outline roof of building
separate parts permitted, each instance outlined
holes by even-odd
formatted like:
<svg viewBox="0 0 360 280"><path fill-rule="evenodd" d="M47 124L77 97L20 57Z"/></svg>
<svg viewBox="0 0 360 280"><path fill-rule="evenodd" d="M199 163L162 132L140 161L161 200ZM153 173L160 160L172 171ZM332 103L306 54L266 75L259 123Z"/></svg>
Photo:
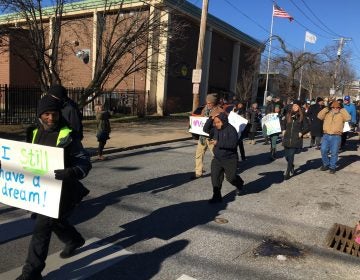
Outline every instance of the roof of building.
<svg viewBox="0 0 360 280"><path fill-rule="evenodd" d="M208 14L207 26L231 39L255 48L259 48L262 52L264 49L264 44L227 23L212 15ZM140 0L123 0L123 9L130 9L144 4L153 5L165 5L190 17L196 21L200 21L201 15L201 9L185 0L159 0L146 3ZM103 0L85 0L83 1L78 1L70 3L64 5L64 15L74 14L89 13L104 7L105 1ZM17 13L11 13L9 14L4 14L0 16L0 22L4 22L8 23L21 21L21 16ZM45 7L42 12L44 17L51 16L54 12L53 6L51 7ZM107 8L109 8L113 5L119 5L119 0L107 0Z"/></svg>

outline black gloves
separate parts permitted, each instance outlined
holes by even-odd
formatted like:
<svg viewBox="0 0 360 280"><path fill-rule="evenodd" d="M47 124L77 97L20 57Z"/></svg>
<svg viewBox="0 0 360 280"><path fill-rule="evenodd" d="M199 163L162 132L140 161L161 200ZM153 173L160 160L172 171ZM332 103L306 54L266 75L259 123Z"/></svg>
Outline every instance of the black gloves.
<svg viewBox="0 0 360 280"><path fill-rule="evenodd" d="M77 179L77 175L73 168L64 168L66 169L62 169L54 170L55 175L55 179L59 180L70 179Z"/></svg>

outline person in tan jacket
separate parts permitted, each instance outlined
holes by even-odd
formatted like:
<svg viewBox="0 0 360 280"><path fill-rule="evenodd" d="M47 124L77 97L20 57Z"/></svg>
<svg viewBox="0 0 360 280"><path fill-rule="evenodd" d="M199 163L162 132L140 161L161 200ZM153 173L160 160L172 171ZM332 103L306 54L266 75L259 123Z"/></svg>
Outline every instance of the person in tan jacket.
<svg viewBox="0 0 360 280"><path fill-rule="evenodd" d="M323 120L323 128L324 134L322 140L321 146L322 166L320 169L322 171L330 170L330 174L335 174L336 170L336 165L338 158L339 149L341 141L341 136L343 132L344 123L351 120L350 114L342 107L338 101L334 101L330 104L330 108L326 107L319 112L317 116L320 120ZM330 158L328 157L330 152Z"/></svg>
<svg viewBox="0 0 360 280"><path fill-rule="evenodd" d="M210 141L211 135L208 137L200 135L197 146L195 156L195 171L191 178L192 179L197 179L202 177L203 173L203 161L206 150L209 148L212 154L213 145ZM201 113L201 116L204 117L214 116L224 111L218 103L218 97L216 93L212 93L207 95L206 100L206 104Z"/></svg>

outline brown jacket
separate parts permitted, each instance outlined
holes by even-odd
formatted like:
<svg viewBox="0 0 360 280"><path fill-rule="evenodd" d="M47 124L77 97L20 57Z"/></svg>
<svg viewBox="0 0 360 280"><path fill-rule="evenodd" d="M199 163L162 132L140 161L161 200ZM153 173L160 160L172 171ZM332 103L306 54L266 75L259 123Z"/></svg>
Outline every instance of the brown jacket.
<svg viewBox="0 0 360 280"><path fill-rule="evenodd" d="M339 135L343 134L344 122L352 120L351 119L351 117L347 110L342 108L339 112L334 114L328 107L326 107L320 111L317 116L319 119L324 121L323 126L323 130L325 134L334 134Z"/></svg>
<svg viewBox="0 0 360 280"><path fill-rule="evenodd" d="M215 105L210 111L211 112L206 113L207 106L205 104L205 106L202 111L201 113L201 117L202 116L210 117L209 116L215 117L215 116L220 114L221 112L225 112L224 111L219 105Z"/></svg>

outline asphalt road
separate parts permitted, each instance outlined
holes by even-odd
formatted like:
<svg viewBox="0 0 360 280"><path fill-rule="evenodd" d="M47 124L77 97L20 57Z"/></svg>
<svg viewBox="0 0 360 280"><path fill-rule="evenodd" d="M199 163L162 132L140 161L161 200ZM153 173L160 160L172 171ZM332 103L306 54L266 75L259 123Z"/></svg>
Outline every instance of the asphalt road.
<svg viewBox="0 0 360 280"><path fill-rule="evenodd" d="M210 206L207 201L211 196L212 190L209 174L211 157L208 152L205 161L206 177L193 181L189 180L194 164L195 141L191 140L132 150L109 155L106 161L93 163L93 169L83 183L92 191L83 204L76 211L73 220L88 242L78 256L63 264L57 256L63 246L54 235L50 248L48 268L46 279L81 279L110 279L135 280L156 279L166 280L204 279L359 279L360 270L358 258L327 247L326 240L330 229L335 222L353 227L360 217L359 189L360 175L359 154L353 138L349 143L348 151L341 154L339 171L334 175L317 170L321 165L319 150L307 149L295 156L296 176L287 181L281 179L286 165L285 160L280 158L273 162L268 161L268 145L245 145L248 160L239 164L239 171L246 184L244 194L237 198L233 187L227 181L223 185L224 203ZM28 213L0 204L0 279L10 279L8 275L17 275L15 270L23 264L30 239L31 223ZM273 256L257 256L258 247L265 244L269 238L282 244L269 250L282 249ZM293 251L301 256L291 257ZM277 154L282 157L282 150Z"/></svg>

